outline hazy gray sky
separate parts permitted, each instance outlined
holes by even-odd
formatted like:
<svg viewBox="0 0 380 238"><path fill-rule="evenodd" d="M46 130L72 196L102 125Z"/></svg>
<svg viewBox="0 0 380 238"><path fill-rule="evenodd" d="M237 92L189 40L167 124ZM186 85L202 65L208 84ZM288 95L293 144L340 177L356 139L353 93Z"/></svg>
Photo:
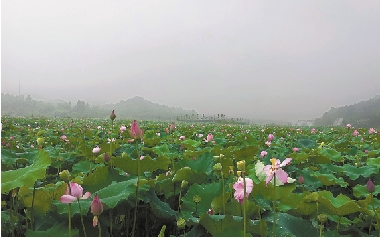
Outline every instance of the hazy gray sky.
<svg viewBox="0 0 380 238"><path fill-rule="evenodd" d="M199 113L210 114L222 113L229 117L262 118L283 120L302 119L313 119L320 116L331 107L344 106L368 99L380 93L380 0L342 1L338 0L316 1L259 1L255 0L237 1L210 0L166 1L104 1L86 0L82 1L30 0L1 0L1 92L18 95L18 85L21 80L21 94L48 99L60 99L76 103L77 99L92 103L114 103L137 96L161 104L195 110Z"/></svg>

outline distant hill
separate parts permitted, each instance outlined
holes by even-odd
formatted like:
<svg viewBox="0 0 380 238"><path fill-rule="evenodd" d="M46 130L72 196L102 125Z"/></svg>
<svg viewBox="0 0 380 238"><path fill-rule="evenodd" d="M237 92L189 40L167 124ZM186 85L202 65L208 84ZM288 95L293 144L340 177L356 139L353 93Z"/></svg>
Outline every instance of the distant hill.
<svg viewBox="0 0 380 238"><path fill-rule="evenodd" d="M153 120L175 120L178 118L185 118L196 117L197 112L193 110L187 110L180 108L176 108L151 102L141 97L135 97L126 101L122 100L118 103L98 106L90 105L84 101L78 100L76 104L60 100L39 101L33 99L28 95L25 99L24 95L17 96L1 93L1 116L34 116L38 117L42 116L47 117L60 117L83 118L108 118L112 110L114 110L118 118Z"/></svg>
<svg viewBox="0 0 380 238"><path fill-rule="evenodd" d="M366 101L362 101L353 105L350 105L336 108L332 107L329 111L324 113L322 117L315 119L314 124L316 126L344 125L348 123L355 127L363 127L368 128L372 127L376 128L380 127L380 95L378 95Z"/></svg>
<svg viewBox="0 0 380 238"><path fill-rule="evenodd" d="M193 110L187 110L180 108L176 108L158 104L159 103L154 103L143 98L138 96L135 97L126 101L122 100L116 104L108 104L100 106L101 109L110 109L115 110L117 116L119 115L124 118L149 119L158 120L156 119L167 120L173 120L178 117L182 117L187 115L189 117L195 117L197 114L197 112Z"/></svg>

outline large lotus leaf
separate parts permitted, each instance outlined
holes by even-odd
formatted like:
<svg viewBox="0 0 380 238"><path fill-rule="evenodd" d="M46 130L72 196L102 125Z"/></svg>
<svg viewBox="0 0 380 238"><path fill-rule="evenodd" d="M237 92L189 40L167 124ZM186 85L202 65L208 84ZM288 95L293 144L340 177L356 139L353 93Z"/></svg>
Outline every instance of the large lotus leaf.
<svg viewBox="0 0 380 238"><path fill-rule="evenodd" d="M200 141L193 140L189 139L185 139L181 144L183 144L186 149L191 149L193 150L198 147L201 143Z"/></svg>
<svg viewBox="0 0 380 238"><path fill-rule="evenodd" d="M301 218L295 217L291 215L284 213L277 213L276 232L276 236L283 237L293 236L298 237L313 237L318 235L316 230L312 224L311 220L306 220ZM273 213L271 212L266 218L267 222L272 222L273 220ZM269 235L274 236L274 234L272 234L273 229L273 225L270 223L268 226L268 230L270 231Z"/></svg>
<svg viewBox="0 0 380 238"><path fill-rule="evenodd" d="M274 196L274 187L270 182L267 187L266 184L265 179L258 184L254 184L254 187L250 196L254 197L260 194L261 194L266 198L270 200L273 200ZM276 200L280 200L286 197L296 188L296 184L290 184L288 183L280 186L276 186Z"/></svg>
<svg viewBox="0 0 380 238"><path fill-rule="evenodd" d="M362 177L367 178L369 177L373 174L379 173L379 169L374 168L369 166L358 167L348 164L346 164L342 166L343 170L346 174L351 180L355 180L360 177L358 176L364 176Z"/></svg>
<svg viewBox="0 0 380 238"><path fill-rule="evenodd" d="M203 213L200 217L199 224L200 224L213 236L217 236L223 232L225 228L231 225L234 221L232 215L208 215L207 213Z"/></svg>
<svg viewBox="0 0 380 238"><path fill-rule="evenodd" d="M240 204L237 200L233 198L226 204L226 214L237 216L243 216L244 212L244 203L242 204ZM247 201L246 199L246 215L251 218L254 217L258 217L258 207L253 200L251 196ZM224 214L223 212L223 208L218 210L219 212L220 210L219 214ZM213 209L214 211L214 207L212 205ZM213 213L216 214L218 213Z"/></svg>
<svg viewBox="0 0 380 238"><path fill-rule="evenodd" d="M46 169L51 163L51 159L48 153L41 149L39 152L38 156L35 160L33 164L29 166L15 170L6 171L1 173L1 192L6 193L15 188L23 186L31 187L39 179L43 179L46 174Z"/></svg>
<svg viewBox="0 0 380 238"><path fill-rule="evenodd" d="M231 192L227 192L218 197L215 197L211 203L211 207L214 211L216 213L223 214L227 214L225 213L224 212L224 208L226 205L227 201L232 197L232 193Z"/></svg>
<svg viewBox="0 0 380 238"><path fill-rule="evenodd" d="M131 179L127 181L119 182L118 183L114 182L108 186L98 191L97 193L101 202L107 205L111 209L115 207L119 202L123 200L127 200L130 198L136 199L136 188L137 178L135 179ZM146 193L149 189L149 185L146 184L142 186L139 186L138 193L139 198L144 198Z"/></svg>
<svg viewBox="0 0 380 238"><path fill-rule="evenodd" d="M148 138L144 137L144 146L149 147L154 147L159 144L161 140L159 140L161 139L157 137L153 138Z"/></svg>
<svg viewBox="0 0 380 238"><path fill-rule="evenodd" d="M376 157L378 158L368 158L367 160L367 164L368 166L372 166L378 168L380 168L380 157Z"/></svg>
<svg viewBox="0 0 380 238"><path fill-rule="evenodd" d="M178 167L182 168L184 167L188 167L192 169L194 171L198 173L204 173L208 174L211 173L214 162L213 158L213 154L210 152L203 152L198 158L194 160L182 160L179 162L178 163Z"/></svg>
<svg viewBox="0 0 380 238"><path fill-rule="evenodd" d="M19 158L17 154L11 151L1 148L1 161L2 165L6 165L10 166L15 165L16 160Z"/></svg>
<svg viewBox="0 0 380 238"><path fill-rule="evenodd" d="M340 194L335 198L334 198L332 193L326 190L324 190L319 192L319 202L330 210L332 215L336 215L341 216L353 213L358 212L360 209L356 202L351 200L350 198L342 194Z"/></svg>
<svg viewBox="0 0 380 238"><path fill-rule="evenodd" d="M156 182L155 189L158 195L164 194L166 198L170 197L174 193L174 189L172 179L170 175L166 176L165 174L161 174L158 176L156 176Z"/></svg>
<svg viewBox="0 0 380 238"><path fill-rule="evenodd" d="M67 222L64 222L60 223L56 223L50 228L45 231L34 231L29 229L25 232L25 236L30 237L56 237L58 236L63 237L67 237L69 236L69 232L67 228L68 226L69 225L65 223ZM71 234L73 236L79 236L79 230L77 229L72 229Z"/></svg>
<svg viewBox="0 0 380 238"><path fill-rule="evenodd" d="M90 166L92 162L91 162L87 160L85 161L81 161L73 165L71 173L73 174L80 173L88 173L90 169L91 166Z"/></svg>
<svg viewBox="0 0 380 238"><path fill-rule="evenodd" d="M156 154L160 156L164 156L170 154L170 151L168 146L165 142L163 145L159 146L155 146L154 149L153 149Z"/></svg>
<svg viewBox="0 0 380 238"><path fill-rule="evenodd" d="M353 188L353 195L357 198L365 197L370 193L367 190L366 185L362 185L358 184L354 187ZM374 196L378 196L376 195L380 193L380 186L375 186L375 191L373 193Z"/></svg>
<svg viewBox="0 0 380 238"><path fill-rule="evenodd" d="M322 174L318 172L314 172L314 173L310 174L315 177L326 186L339 185L342 187L347 187L347 182L345 182L343 178L337 178L332 174Z"/></svg>
<svg viewBox="0 0 380 238"><path fill-rule="evenodd" d="M120 175L119 171L118 171L113 168L106 166L99 166L90 174L86 175L83 179L83 187L88 190L86 191L94 192L109 185L110 184L114 181L124 181L125 177Z"/></svg>
<svg viewBox="0 0 380 238"><path fill-rule="evenodd" d="M303 199L305 195L300 193L296 194L294 193L292 193L282 199L280 204L278 205L278 209L283 212L287 212L289 210L297 208L297 207L301 202Z"/></svg>
<svg viewBox="0 0 380 238"><path fill-rule="evenodd" d="M326 148L324 148L319 151L320 155L324 156L328 158L333 161L338 162L343 162L344 160L344 158L340 155L342 154L334 149Z"/></svg>
<svg viewBox="0 0 380 238"><path fill-rule="evenodd" d="M298 152L300 153L295 153L291 154L294 156L287 156L293 158L292 160L292 164L299 164L306 161L308 159L309 155L307 153L303 152Z"/></svg>
<svg viewBox="0 0 380 238"><path fill-rule="evenodd" d="M221 183L213 183L211 184L195 184L191 185L186 194L183 196L182 201L183 201L182 206L181 213L186 213L191 214L197 210L197 214L201 214L208 211L211 207L211 204L214 198L220 196L222 192ZM201 200L198 204L196 210L196 204L193 200L194 196L199 196Z"/></svg>
<svg viewBox="0 0 380 238"><path fill-rule="evenodd" d="M159 169L166 170L168 170L168 166L171 162L169 158L165 156L158 156L157 158L153 159L149 156L145 156L143 160L140 160L140 171L145 172L153 172Z"/></svg>
<svg viewBox="0 0 380 238"><path fill-rule="evenodd" d="M314 140L307 139L303 138L304 139L299 139L296 143L298 147L303 148L301 147L311 148L315 147L316 143Z"/></svg>
<svg viewBox="0 0 380 238"><path fill-rule="evenodd" d="M80 209L79 206L78 201L74 202L70 204L71 208L71 215L82 213L80 214L84 215L88 214L92 200L92 198L87 198L89 199L83 200L84 199L79 200L80 205ZM54 205L55 205L59 214L68 214L69 208L69 204L61 203L63 202L55 200L51 203ZM88 191L84 191L84 193L86 192Z"/></svg>
<svg viewBox="0 0 380 238"><path fill-rule="evenodd" d="M239 160L243 159L247 160L248 159L253 159L256 154L257 154L259 150L258 146L247 146L242 148L241 148L233 152L235 159Z"/></svg>
<svg viewBox="0 0 380 238"><path fill-rule="evenodd" d="M56 201L60 200L60 197L65 194L67 185L65 183L59 182L56 184L49 184L44 187L36 188L35 190L34 201L34 205L33 202L33 193L30 193L26 196L22 198L25 207L29 207L30 209L33 205L33 207L35 213L40 215L44 214L48 211L49 211L52 205L52 201ZM33 189L28 189L31 190Z"/></svg>
<svg viewBox="0 0 380 238"><path fill-rule="evenodd" d="M185 167L176 171L176 172L172 180L172 182L181 182L184 180L185 180L190 183L202 183L205 179L207 177L206 173L198 173L190 168L189 167Z"/></svg>
<svg viewBox="0 0 380 238"><path fill-rule="evenodd" d="M309 156L309 162L313 163L314 164L322 164L331 163L331 161L328 157L319 155L311 155L313 156Z"/></svg>
<svg viewBox="0 0 380 238"><path fill-rule="evenodd" d="M177 219L177 212L171 209L171 208L168 203L161 201L157 196L154 190L155 189L150 189L146 194L145 198L146 202L149 202L150 207L155 215L158 219L173 220L173 221Z"/></svg>
<svg viewBox="0 0 380 238"><path fill-rule="evenodd" d="M201 215L199 222L212 236L244 236L243 229L243 224L244 220L240 217L234 217L231 215L209 215L205 213ZM258 221L258 220L253 222L247 218L247 236L251 236L250 234L258 235L263 236L268 236L268 231L266 223L264 220Z"/></svg>

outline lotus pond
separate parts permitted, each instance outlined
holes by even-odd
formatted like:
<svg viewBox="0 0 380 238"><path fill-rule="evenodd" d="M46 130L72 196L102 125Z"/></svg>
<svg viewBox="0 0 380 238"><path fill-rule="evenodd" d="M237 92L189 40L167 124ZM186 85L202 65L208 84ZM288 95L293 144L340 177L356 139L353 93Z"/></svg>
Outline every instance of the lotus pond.
<svg viewBox="0 0 380 238"><path fill-rule="evenodd" d="M2 117L1 146L1 236L8 236L339 236L380 236L380 199L380 135L374 128L332 127L300 127L263 125L232 125L216 123L200 123L137 121L116 118L110 119L76 119L20 118Z"/></svg>

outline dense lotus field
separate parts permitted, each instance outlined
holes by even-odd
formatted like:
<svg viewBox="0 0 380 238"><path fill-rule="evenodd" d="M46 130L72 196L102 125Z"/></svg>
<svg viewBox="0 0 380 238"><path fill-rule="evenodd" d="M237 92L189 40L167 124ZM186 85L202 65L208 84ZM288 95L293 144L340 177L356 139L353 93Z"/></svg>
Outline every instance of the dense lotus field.
<svg viewBox="0 0 380 238"><path fill-rule="evenodd" d="M211 123L198 124L124 120L111 115L110 119L58 119L2 117L1 146L1 236L379 236L380 200L380 134L374 128L332 127L309 127L234 125Z"/></svg>

